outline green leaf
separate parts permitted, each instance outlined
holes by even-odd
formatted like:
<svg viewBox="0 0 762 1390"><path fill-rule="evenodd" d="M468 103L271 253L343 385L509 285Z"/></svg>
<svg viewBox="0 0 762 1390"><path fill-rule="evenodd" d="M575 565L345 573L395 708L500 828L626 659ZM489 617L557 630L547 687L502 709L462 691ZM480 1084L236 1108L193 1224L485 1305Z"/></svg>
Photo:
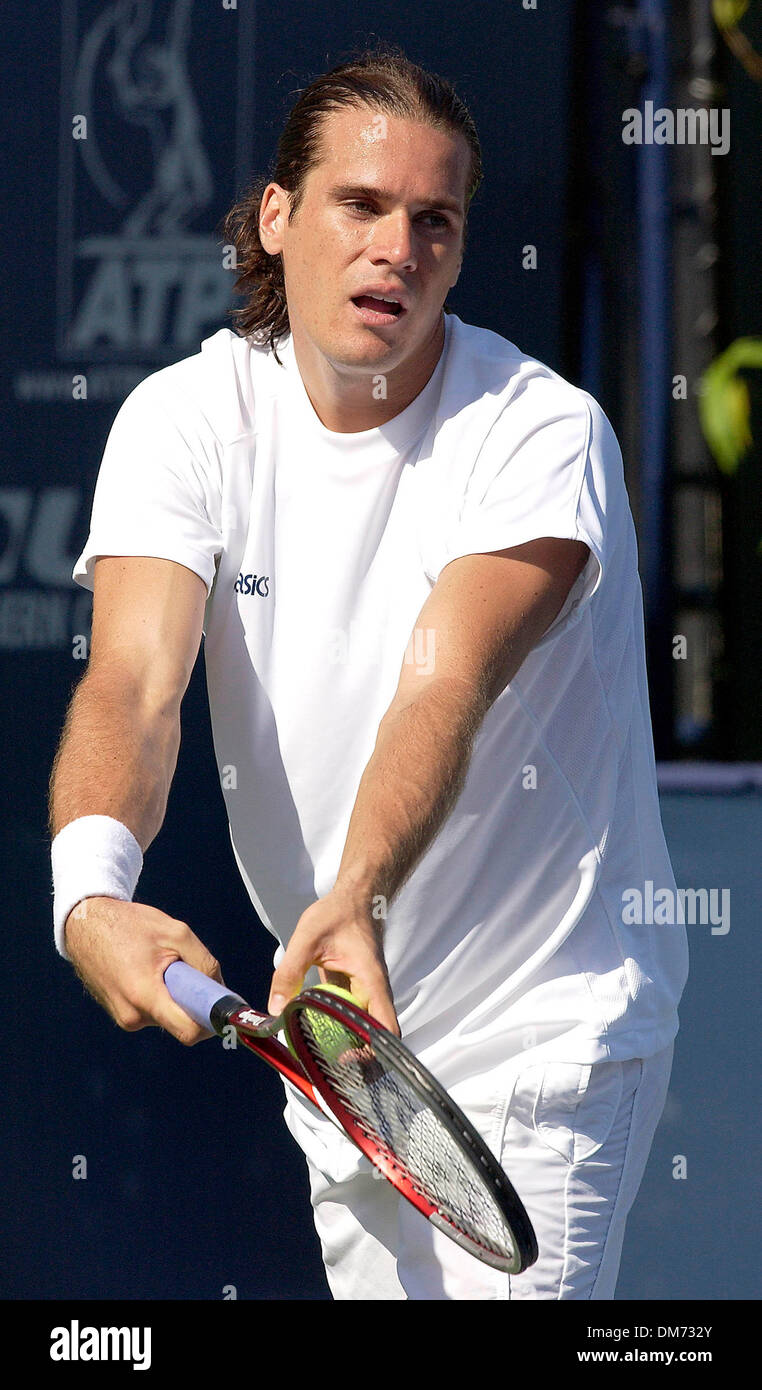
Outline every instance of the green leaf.
<svg viewBox="0 0 762 1390"><path fill-rule="evenodd" d="M712 14L717 27L722 30L736 27L745 13L749 6L750 0L712 0Z"/></svg>
<svg viewBox="0 0 762 1390"><path fill-rule="evenodd" d="M720 469L727 474L733 474L752 444L750 399L747 385L738 374L741 369L762 367L762 339L744 338L737 340L708 367L699 384L699 415L702 431L709 447Z"/></svg>

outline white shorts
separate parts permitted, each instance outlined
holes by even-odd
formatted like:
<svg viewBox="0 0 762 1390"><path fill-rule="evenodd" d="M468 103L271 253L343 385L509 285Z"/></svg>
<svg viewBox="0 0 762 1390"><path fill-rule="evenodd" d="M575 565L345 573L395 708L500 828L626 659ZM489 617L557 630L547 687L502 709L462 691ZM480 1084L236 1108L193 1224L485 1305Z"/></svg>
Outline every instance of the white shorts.
<svg viewBox="0 0 762 1390"><path fill-rule="evenodd" d="M490 1089L487 1077L453 1088L452 1093L504 1167L528 1211L539 1244L539 1260L521 1275L507 1276L479 1262L438 1231L390 1186L344 1136L290 1089L285 1121L307 1158L314 1217L330 1289L335 1300L407 1300L610 1299L614 1296L626 1219L637 1192L666 1097L673 1052L673 1044L650 1058L593 1063L540 1062L503 1074L502 1087Z"/></svg>

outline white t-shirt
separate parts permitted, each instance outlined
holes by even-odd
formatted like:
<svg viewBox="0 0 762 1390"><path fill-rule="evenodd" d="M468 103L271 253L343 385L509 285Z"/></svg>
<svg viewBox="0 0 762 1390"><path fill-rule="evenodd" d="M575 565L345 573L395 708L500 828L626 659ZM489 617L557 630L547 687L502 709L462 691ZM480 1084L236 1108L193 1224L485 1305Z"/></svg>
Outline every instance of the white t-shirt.
<svg viewBox="0 0 762 1390"><path fill-rule="evenodd" d="M237 862L257 913L283 947L305 908L333 887L359 783L406 656L427 669L432 653L426 641L407 647L418 615L443 566L458 556L512 546L546 535L584 540L591 555L560 614L489 711L476 737L465 785L451 814L392 903L385 924L385 953L404 1038L446 1084L517 1054L581 1062L650 1055L673 1039L686 971L686 934L681 924L626 925L622 892L675 887L660 819L648 700L636 540L615 435L592 398L498 335L445 314L446 346L420 396L386 425L358 433L336 433L321 425L303 385L289 337L280 341L280 366L270 351L223 329L205 341L198 354L150 375L125 400L111 430L97 483L89 538L73 577L89 588L97 555L163 556L196 571L207 585L205 657L215 746Z"/></svg>

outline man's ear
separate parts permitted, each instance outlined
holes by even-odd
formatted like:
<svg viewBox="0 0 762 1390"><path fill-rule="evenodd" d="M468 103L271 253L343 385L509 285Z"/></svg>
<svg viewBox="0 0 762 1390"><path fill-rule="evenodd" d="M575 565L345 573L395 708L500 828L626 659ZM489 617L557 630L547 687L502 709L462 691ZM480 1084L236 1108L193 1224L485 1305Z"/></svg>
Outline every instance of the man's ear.
<svg viewBox="0 0 762 1390"><path fill-rule="evenodd" d="M259 230L260 240L266 252L272 255L277 254L283 249L283 229L289 213L290 201L288 192L279 185L271 182L264 191L259 212Z"/></svg>

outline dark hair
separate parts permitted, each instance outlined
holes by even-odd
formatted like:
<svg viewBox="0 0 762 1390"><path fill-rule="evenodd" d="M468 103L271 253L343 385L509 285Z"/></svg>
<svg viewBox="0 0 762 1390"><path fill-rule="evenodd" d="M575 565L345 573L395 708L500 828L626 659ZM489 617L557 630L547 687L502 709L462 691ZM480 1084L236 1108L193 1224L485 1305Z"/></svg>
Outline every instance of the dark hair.
<svg viewBox="0 0 762 1390"><path fill-rule="evenodd" d="M258 177L240 200L230 209L222 225L223 238L235 247L238 275L235 288L246 297L244 305L231 315L241 336L250 335L262 345L267 339L274 352L277 339L289 330L282 257L266 253L259 237L259 216L262 197L268 182L275 181L291 194L290 220L301 204L306 175L320 161L323 118L339 108L368 106L464 135L471 152L465 202L466 213L482 177L481 151L476 128L468 110L449 82L412 63L398 46L381 42L313 80L301 93L289 116L279 139L272 173Z"/></svg>

